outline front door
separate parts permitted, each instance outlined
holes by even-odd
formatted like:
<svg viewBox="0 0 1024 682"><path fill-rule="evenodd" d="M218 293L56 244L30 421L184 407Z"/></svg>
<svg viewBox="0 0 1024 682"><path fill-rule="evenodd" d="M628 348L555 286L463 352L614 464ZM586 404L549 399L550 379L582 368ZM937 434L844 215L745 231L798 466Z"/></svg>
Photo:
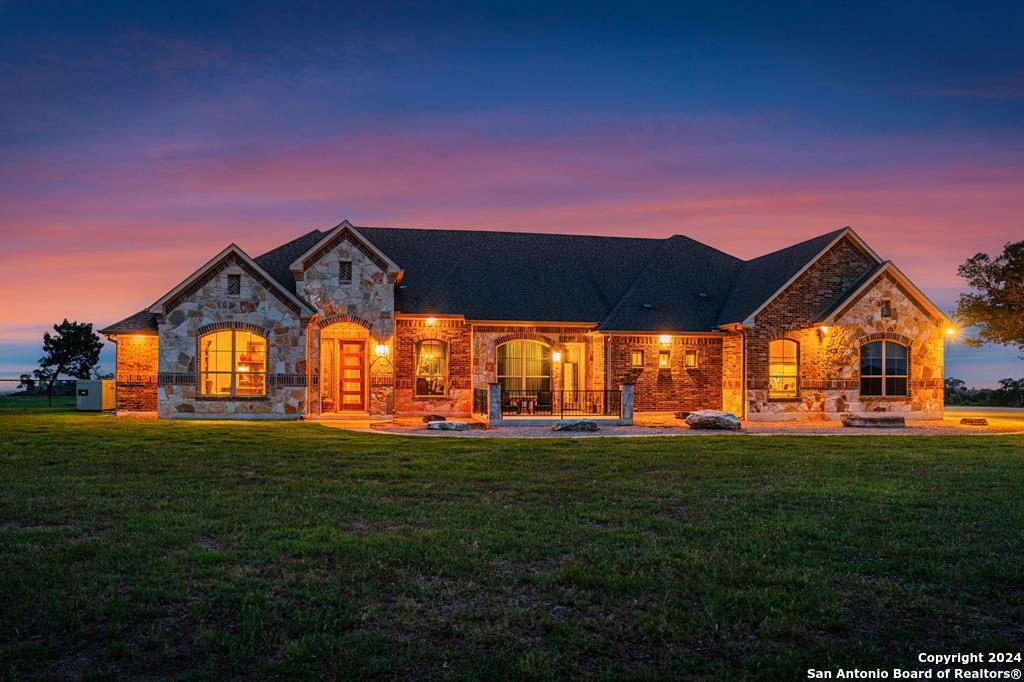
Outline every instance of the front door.
<svg viewBox="0 0 1024 682"><path fill-rule="evenodd" d="M339 392L339 411L362 411L366 410L365 399L365 345L363 341L339 340L340 383Z"/></svg>

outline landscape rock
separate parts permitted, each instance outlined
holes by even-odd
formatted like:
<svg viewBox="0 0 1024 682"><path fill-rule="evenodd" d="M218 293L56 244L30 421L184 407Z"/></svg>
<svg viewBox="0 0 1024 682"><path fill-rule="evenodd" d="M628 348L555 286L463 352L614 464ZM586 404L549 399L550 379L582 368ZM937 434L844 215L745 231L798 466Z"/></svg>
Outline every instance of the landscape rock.
<svg viewBox="0 0 1024 682"><path fill-rule="evenodd" d="M959 423L962 425L977 426L988 426L988 422L986 418L962 418Z"/></svg>
<svg viewBox="0 0 1024 682"><path fill-rule="evenodd" d="M563 419L552 427L552 431L578 431L595 432L601 430L596 421L587 419L573 419L567 420Z"/></svg>
<svg viewBox="0 0 1024 682"><path fill-rule="evenodd" d="M741 427L741 422L739 418L730 413L711 410L697 410L689 414L685 420L688 426L692 429L729 430L739 430Z"/></svg>
<svg viewBox="0 0 1024 682"><path fill-rule="evenodd" d="M430 430L441 430L464 431L469 430L469 423L458 421L431 421L433 422L428 422L426 428Z"/></svg>
<svg viewBox="0 0 1024 682"><path fill-rule="evenodd" d="M901 428L905 427L905 421L903 416L866 416L847 414L842 417L842 423L844 427L863 428Z"/></svg>
<svg viewBox="0 0 1024 682"><path fill-rule="evenodd" d="M446 417L439 415L427 415L421 418L424 423L428 423L436 421L442 422L446 421Z"/></svg>

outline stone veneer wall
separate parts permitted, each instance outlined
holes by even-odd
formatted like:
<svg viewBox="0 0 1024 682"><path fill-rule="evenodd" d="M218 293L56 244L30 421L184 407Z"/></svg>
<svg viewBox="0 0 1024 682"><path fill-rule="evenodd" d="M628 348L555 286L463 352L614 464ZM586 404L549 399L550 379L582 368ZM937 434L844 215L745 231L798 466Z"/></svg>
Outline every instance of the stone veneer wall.
<svg viewBox="0 0 1024 682"><path fill-rule="evenodd" d="M396 384L395 391L396 415L415 416L434 414L450 416L468 416L472 409L472 369L473 335L471 325L463 320L439 318L430 323L424 318L399 318L396 322L394 357ZM435 397L415 397L416 345L420 340L438 340L447 344L448 360L447 395Z"/></svg>
<svg viewBox="0 0 1024 682"><path fill-rule="evenodd" d="M756 316L755 325L746 330L747 396L747 419L757 419L762 415L769 417L774 414L785 413L791 418L805 416L822 412L826 396L811 388L812 375L807 375L817 364L810 356L816 352L812 327L815 321L824 310L859 281L876 263L848 238L836 244L762 311ZM777 338L794 338L800 342L801 385L808 387L797 401L768 399L769 369L769 342Z"/></svg>
<svg viewBox="0 0 1024 682"><path fill-rule="evenodd" d="M661 412L692 411L700 409L723 409L723 339L719 337L675 335L667 345L660 344L659 335L611 335L609 346L612 387L630 383L635 385L635 412ZM695 349L697 353L697 368L684 368L684 357L686 349ZM632 354L633 350L643 350L644 368L632 368ZM670 352L670 368L659 368L659 352L667 348Z"/></svg>
<svg viewBox="0 0 1024 682"><path fill-rule="evenodd" d="M274 418L299 417L305 412L306 352L305 325L293 304L286 303L238 260L232 260L215 270L214 276L166 311L159 322L159 374L158 411L160 417L233 417ZM204 330L233 327L262 329L267 332L268 367L266 396L241 398L205 397L198 396L198 338ZM227 290L227 274L241 274L241 294L229 297Z"/></svg>
<svg viewBox="0 0 1024 682"><path fill-rule="evenodd" d="M116 406L118 411L141 412L156 412L158 399L158 337L154 335L121 335L117 338L116 349Z"/></svg>

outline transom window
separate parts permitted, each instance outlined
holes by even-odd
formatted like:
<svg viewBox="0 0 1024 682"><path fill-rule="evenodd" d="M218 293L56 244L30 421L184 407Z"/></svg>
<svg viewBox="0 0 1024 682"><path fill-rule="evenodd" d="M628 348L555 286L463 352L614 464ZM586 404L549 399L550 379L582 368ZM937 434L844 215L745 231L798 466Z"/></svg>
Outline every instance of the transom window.
<svg viewBox="0 0 1024 682"><path fill-rule="evenodd" d="M631 367L644 367L644 354L643 350L633 350L631 353Z"/></svg>
<svg viewBox="0 0 1024 682"><path fill-rule="evenodd" d="M684 367L691 369L697 368L698 364L698 358L697 351L693 349L688 349L684 351Z"/></svg>
<svg viewBox="0 0 1024 682"><path fill-rule="evenodd" d="M860 392L862 396L908 396L908 349L905 345L891 341L874 341L861 346L860 381Z"/></svg>
<svg viewBox="0 0 1024 682"><path fill-rule="evenodd" d="M438 340L423 340L416 343L416 361L415 394L419 396L442 396L446 394L447 355L447 344Z"/></svg>
<svg viewBox="0 0 1024 682"><path fill-rule="evenodd" d="M788 339L779 339L771 341L769 349L769 398L798 398L799 350L798 342Z"/></svg>
<svg viewBox="0 0 1024 682"><path fill-rule="evenodd" d="M551 391L551 354L548 346L540 342L525 340L514 340L497 347L497 377L503 392L520 390L537 391Z"/></svg>
<svg viewBox="0 0 1024 682"><path fill-rule="evenodd" d="M199 340L199 393L203 396L263 396L266 392L266 359L267 343L265 338L255 333L247 331L224 330L203 335Z"/></svg>
<svg viewBox="0 0 1024 682"><path fill-rule="evenodd" d="M659 368L669 368L670 364L671 354L669 350L659 350L658 363Z"/></svg>

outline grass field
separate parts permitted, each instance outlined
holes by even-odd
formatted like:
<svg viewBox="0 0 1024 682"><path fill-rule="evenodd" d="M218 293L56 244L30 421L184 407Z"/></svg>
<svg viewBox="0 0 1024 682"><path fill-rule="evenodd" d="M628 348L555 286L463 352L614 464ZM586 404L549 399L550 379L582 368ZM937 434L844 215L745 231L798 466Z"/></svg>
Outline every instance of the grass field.
<svg viewBox="0 0 1024 682"><path fill-rule="evenodd" d="M432 439L354 434L309 423L213 424L126 419L73 413L67 401L53 410L0 398L0 662L5 677L239 677L362 676L490 678L567 676L803 679L807 668L915 666L917 652L1020 651L1024 606L1024 437L828 437L529 440Z"/></svg>

